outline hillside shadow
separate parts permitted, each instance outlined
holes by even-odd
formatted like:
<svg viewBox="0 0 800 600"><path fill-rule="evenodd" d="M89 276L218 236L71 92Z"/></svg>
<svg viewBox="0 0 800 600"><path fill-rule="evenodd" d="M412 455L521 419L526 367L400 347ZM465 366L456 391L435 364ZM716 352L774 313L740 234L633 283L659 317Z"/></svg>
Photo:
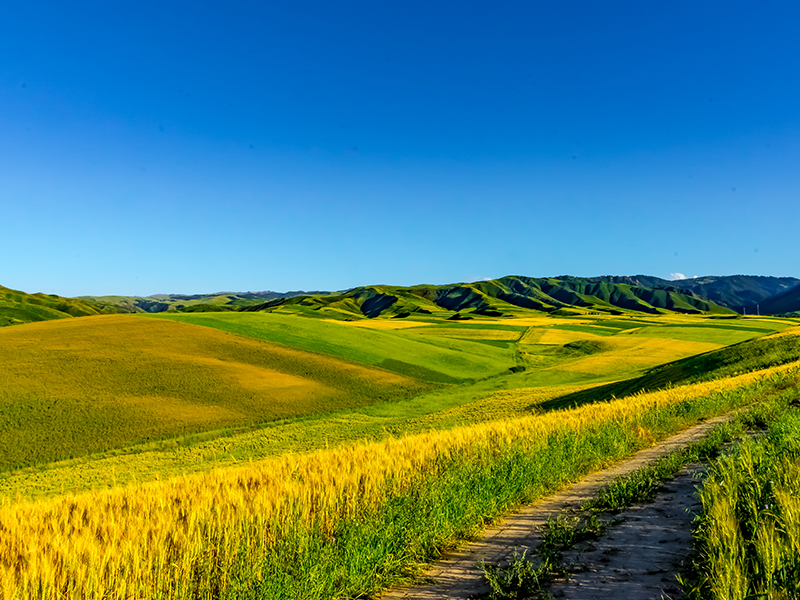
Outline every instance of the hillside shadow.
<svg viewBox="0 0 800 600"><path fill-rule="evenodd" d="M642 376L622 381L602 385L572 393L528 406L528 410L554 410L607 401L641 392L650 392L673 385L699 382L772 367L800 360L800 347L797 336L771 336L764 338L757 338L698 355L692 356L652 368Z"/></svg>

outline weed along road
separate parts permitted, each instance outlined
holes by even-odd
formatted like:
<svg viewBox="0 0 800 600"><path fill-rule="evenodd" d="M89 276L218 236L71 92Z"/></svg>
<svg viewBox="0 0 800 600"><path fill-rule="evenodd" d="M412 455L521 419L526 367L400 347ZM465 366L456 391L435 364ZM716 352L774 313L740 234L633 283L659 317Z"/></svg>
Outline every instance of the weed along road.
<svg viewBox="0 0 800 600"><path fill-rule="evenodd" d="M410 599L416 600L439 599L467 600L481 594L489 595L492 590L485 578L480 563L508 564L515 552L526 551L533 558L548 524L564 516L579 514L582 507L613 482L639 470L655 461L701 440L717 425L729 421L733 414L728 414L707 420L661 442L612 467L592 474L554 495L522 508L485 532L479 541L467 544L464 548L450 554L426 571L422 579L432 582L424 585L400 588L383 594L381 600ZM674 484L675 488L667 498L671 510L668 514L662 507L642 508L620 529L618 524L606 537L608 548L617 548L606 554L619 557L613 563L600 560L576 574L571 574L568 581L556 583L551 589L559 597L589 599L607 598L610 594L628 598L658 599L662 592L674 595L681 561L675 559L688 556L691 551L691 516L685 509L697 509L692 472L686 472Z"/></svg>

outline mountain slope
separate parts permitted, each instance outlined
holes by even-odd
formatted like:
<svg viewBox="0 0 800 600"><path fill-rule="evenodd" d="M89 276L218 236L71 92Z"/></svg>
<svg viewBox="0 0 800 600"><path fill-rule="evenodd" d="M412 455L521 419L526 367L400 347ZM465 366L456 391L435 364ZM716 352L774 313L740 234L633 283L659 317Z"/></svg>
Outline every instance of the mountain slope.
<svg viewBox="0 0 800 600"><path fill-rule="evenodd" d="M764 315L770 315L800 312L800 284L784 292L759 303L758 306L751 306L747 308L748 314L755 314L757 311Z"/></svg>
<svg viewBox="0 0 800 600"><path fill-rule="evenodd" d="M489 316L516 308L548 312L575 307L605 311L622 309L653 314L663 310L689 313L718 311L717 305L740 312L800 284L800 280L790 277L736 276L711 276L673 281L646 275L606 276L584 278L568 276L551 278L506 277L497 280L440 286L424 285L407 287L385 286L363 286L344 292L224 292L202 295L159 294L148 297L84 297L114 312L210 312L275 309L280 306L300 312L323 311L316 315L340 319L434 313L446 316L448 312L472 311Z"/></svg>
<svg viewBox="0 0 800 600"><path fill-rule="evenodd" d="M381 286L367 286L355 288L344 293L321 296L310 295L277 299L241 309L247 311L280 310L303 313L312 316L341 319L387 317L401 318L416 314L426 314L451 318L466 318L472 315L496 317L533 311L552 313L559 311L588 311L621 314L626 311L651 314L674 312L689 314L735 314L731 310L699 297L691 292L670 286L651 288L638 285L632 280L620 283L598 278L591 279L574 277L548 278L534 278L518 276L508 276L495 280L438 286L428 285L405 287Z"/></svg>
<svg viewBox="0 0 800 600"><path fill-rule="evenodd" d="M101 314L105 312L102 307L91 302L80 299L68 298L40 293L30 294L0 286L0 326L10 325L49 320Z"/></svg>
<svg viewBox="0 0 800 600"><path fill-rule="evenodd" d="M775 277L735 275L722 277L712 276L700 277L671 282L673 286L690 291L713 302L733 309L741 313L744 307L754 306L770 298L783 293L800 284L800 280L792 277Z"/></svg>

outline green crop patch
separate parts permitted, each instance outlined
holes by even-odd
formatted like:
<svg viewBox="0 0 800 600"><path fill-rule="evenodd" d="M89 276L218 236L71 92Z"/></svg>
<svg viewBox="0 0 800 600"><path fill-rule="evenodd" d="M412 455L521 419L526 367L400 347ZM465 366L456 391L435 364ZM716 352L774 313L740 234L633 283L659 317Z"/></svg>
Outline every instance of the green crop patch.
<svg viewBox="0 0 800 600"><path fill-rule="evenodd" d="M412 328L395 330L373 329L347 323L330 322L288 315L264 313L213 314L175 314L159 316L161 318L201 325L309 351L329 355L364 364L386 366L385 360L392 359L406 365L415 365L438 375L427 377L427 381L466 381L492 376L504 372L515 364L512 352L506 348L492 348L474 341L444 337L415 335ZM400 372L408 372L405 366Z"/></svg>
<svg viewBox="0 0 800 600"><path fill-rule="evenodd" d="M24 325L0 330L0 448L0 471L109 450L145 440L222 428L262 423L266 421L368 405L375 402L406 397L430 387L406 377L336 359L229 334L209 328L133 316L113 315Z"/></svg>

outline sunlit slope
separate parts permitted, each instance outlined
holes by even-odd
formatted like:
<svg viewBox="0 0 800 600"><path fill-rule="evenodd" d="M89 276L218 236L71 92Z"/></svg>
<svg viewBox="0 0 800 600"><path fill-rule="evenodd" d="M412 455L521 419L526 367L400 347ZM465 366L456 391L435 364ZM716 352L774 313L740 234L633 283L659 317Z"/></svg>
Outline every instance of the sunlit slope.
<svg viewBox="0 0 800 600"><path fill-rule="evenodd" d="M270 300L262 304L242 308L247 311L275 311L315 317L347 320L378 317L399 318L417 318L424 315L443 316L448 318L513 317L532 313L585 314L589 312L620 315L629 313L652 314L736 314L732 310L708 301L689 291L671 287L654 289L639 285L634 281L617 283L601 278L562 277L558 278L533 278L521 276L509 276L494 280L446 285L421 285L406 287L382 285L358 287L345 292L322 296L308 295Z"/></svg>
<svg viewBox="0 0 800 600"><path fill-rule="evenodd" d="M561 397L546 400L541 406L548 409L604 400L644 391L651 391L675 385L702 382L734 376L743 373L776 367L800 360L800 326L793 326L779 332L759 337L659 365L649 369L640 376L565 394Z"/></svg>
<svg viewBox="0 0 800 600"><path fill-rule="evenodd" d="M30 294L0 286L0 327L10 325L90 315L97 315L104 312L101 306L79 299L66 298L41 293Z"/></svg>
<svg viewBox="0 0 800 600"><path fill-rule="evenodd" d="M425 388L424 384L392 373L195 325L124 315L113 315L21 325L0 330L0 443L0 469L4 470L112 449L138 441L183 433L241 425L356 406L402 397Z"/></svg>
<svg viewBox="0 0 800 600"><path fill-rule="evenodd" d="M470 339L456 339L448 337L414 335L415 328L389 329L354 327L346 323L329 322L290 315L262 313L215 314L178 314L159 316L158 318L202 325L310 351L322 353L365 364L378 366L395 372L433 382L451 383L483 378L504 372L517 364L514 349L506 345L494 346Z"/></svg>

